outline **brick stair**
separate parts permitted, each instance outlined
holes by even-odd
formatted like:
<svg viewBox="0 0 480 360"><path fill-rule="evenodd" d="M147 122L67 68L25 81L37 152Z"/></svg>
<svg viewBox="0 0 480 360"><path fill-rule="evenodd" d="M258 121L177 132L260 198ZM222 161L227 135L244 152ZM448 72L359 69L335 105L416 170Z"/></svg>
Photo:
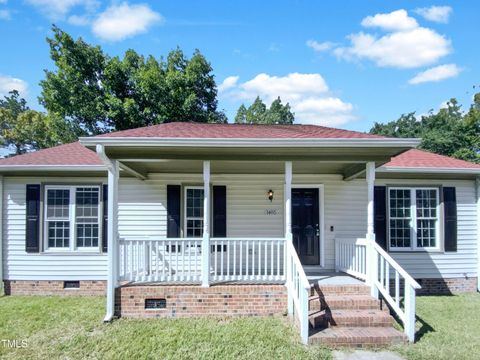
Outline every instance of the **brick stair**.
<svg viewBox="0 0 480 360"><path fill-rule="evenodd" d="M309 301L309 313L310 329L309 344L320 344L332 347L382 347L406 342L407 338L403 333L393 328L394 319L390 314L388 308L381 301L370 296L368 286L361 284L354 285L318 285L312 286Z"/></svg>

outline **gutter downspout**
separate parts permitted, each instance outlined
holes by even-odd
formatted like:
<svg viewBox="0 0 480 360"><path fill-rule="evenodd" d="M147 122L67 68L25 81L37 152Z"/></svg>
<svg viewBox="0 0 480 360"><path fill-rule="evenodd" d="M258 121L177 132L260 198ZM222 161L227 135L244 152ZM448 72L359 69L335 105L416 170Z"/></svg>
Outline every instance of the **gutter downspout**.
<svg viewBox="0 0 480 360"><path fill-rule="evenodd" d="M3 175L0 175L0 296L1 296L5 295L5 291L3 275L4 274L3 269L3 182L4 180Z"/></svg>
<svg viewBox="0 0 480 360"><path fill-rule="evenodd" d="M475 181L476 187L476 196L477 224L477 291L480 291L480 176L478 177L477 177Z"/></svg>

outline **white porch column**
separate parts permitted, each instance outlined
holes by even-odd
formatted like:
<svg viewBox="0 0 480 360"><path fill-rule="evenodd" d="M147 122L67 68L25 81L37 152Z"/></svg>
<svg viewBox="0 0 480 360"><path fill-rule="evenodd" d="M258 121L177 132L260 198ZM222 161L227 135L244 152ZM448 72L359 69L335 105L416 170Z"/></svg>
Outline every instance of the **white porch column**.
<svg viewBox="0 0 480 360"><path fill-rule="evenodd" d="M291 266L287 252L287 246L292 245L292 226L291 203L291 193L292 171L292 162L288 161L285 164L285 171L284 194L284 203L285 225L285 243L286 275L286 281L288 296L288 314L293 315L294 308L293 297L291 294L291 289L287 288L291 282L292 271Z"/></svg>
<svg viewBox="0 0 480 360"><path fill-rule="evenodd" d="M204 161L203 164L204 195L203 220L203 229L202 252L202 287L209 287L210 265L210 198L210 161Z"/></svg>
<svg viewBox="0 0 480 360"><path fill-rule="evenodd" d="M374 224L374 195L375 173L375 162L368 162L366 165L367 196L367 232L366 236L367 244L367 275L366 282L371 288L371 295L378 298L378 291L374 285L374 280L377 276L378 266L378 259L372 245L375 241Z"/></svg>
<svg viewBox="0 0 480 360"><path fill-rule="evenodd" d="M291 203L291 193L292 171L292 162L288 161L285 164L285 184L284 188L285 194L284 193L285 199L285 237L290 240L292 236L292 226Z"/></svg>
<svg viewBox="0 0 480 360"><path fill-rule="evenodd" d="M477 216L477 288L479 292L480 290L480 177L476 177L476 194Z"/></svg>
<svg viewBox="0 0 480 360"><path fill-rule="evenodd" d="M117 160L110 160L108 166L108 225L107 229L108 237L108 254L107 252L108 260L107 295L107 313L104 320L109 321L113 318L115 306L115 289L118 284L118 262L119 258L118 239L118 193L119 171L119 165Z"/></svg>

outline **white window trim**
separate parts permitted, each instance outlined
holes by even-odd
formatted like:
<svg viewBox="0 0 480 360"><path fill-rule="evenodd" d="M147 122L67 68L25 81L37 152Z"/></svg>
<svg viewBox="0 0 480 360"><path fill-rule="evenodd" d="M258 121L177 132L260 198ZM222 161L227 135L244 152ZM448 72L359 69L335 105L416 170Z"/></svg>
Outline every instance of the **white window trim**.
<svg viewBox="0 0 480 360"><path fill-rule="evenodd" d="M45 185L44 190L43 217L42 221L43 229L43 253L99 253L101 248L102 215L101 187L98 185L82 184L80 185ZM77 247L76 230L76 202L75 200L77 188L97 188L99 193L98 212L98 246L94 247ZM69 235L69 247L48 247L48 227L47 225L49 221L67 221L63 219L59 220L51 219L47 221L47 211L48 199L47 194L48 190L55 190L58 189L69 190L69 218L68 220L70 224Z"/></svg>
<svg viewBox="0 0 480 360"><path fill-rule="evenodd" d="M200 220L204 221L204 217L187 217L187 190L192 189L197 189L204 190L204 186L185 186L184 189L184 194L183 206L184 204L183 213L183 232L184 238L187 238L187 220ZM193 238L188 238L191 239L199 239L203 237L191 237Z"/></svg>
<svg viewBox="0 0 480 360"><path fill-rule="evenodd" d="M389 251L394 252L417 251L437 252L441 250L440 244L441 242L441 232L440 224L443 218L440 213L441 209L440 198L440 190L438 187L406 186L391 186L393 187L387 187L387 238ZM411 212L410 221L410 239L411 247L392 247L390 237L390 190L409 190L411 195L410 198L410 214ZM436 211L435 236L436 247L417 247L417 225L416 202L416 190L434 190L436 193Z"/></svg>

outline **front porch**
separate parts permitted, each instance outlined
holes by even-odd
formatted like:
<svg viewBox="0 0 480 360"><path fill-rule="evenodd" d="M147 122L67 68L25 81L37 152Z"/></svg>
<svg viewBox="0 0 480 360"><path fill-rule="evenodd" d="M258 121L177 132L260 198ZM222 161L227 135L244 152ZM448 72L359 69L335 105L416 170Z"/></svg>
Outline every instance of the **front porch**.
<svg viewBox="0 0 480 360"><path fill-rule="evenodd" d="M282 308L298 322L302 342L308 342L310 298L313 287L306 274L339 271L356 277L365 283L342 286L368 293L373 298L366 302L371 307L381 293L405 323L409 338L413 341L414 321L414 290L417 285L375 242L373 199L376 167L389 159L389 154L397 152L398 148L389 148L379 157L377 148L333 148L268 150L225 148L220 155L212 149L170 148L159 151L155 147L131 148L113 145L109 148L104 144L96 144L96 150L108 169L107 221L108 247L107 322L113 318L117 303L117 313L153 316L156 307L168 307L169 295L174 305L168 313L175 317L178 312L177 305L182 297L189 305L180 308L208 309L197 304L213 298L211 307L225 315L248 315L250 307L256 315L276 313ZM151 201L162 215L154 220L145 205ZM400 307L400 285L408 296L404 306ZM226 299L230 300L242 309L231 312ZM137 203L135 198L143 196L146 200ZM390 297L391 281L395 290ZM279 161L279 157L294 159ZM129 302L139 296L141 300ZM275 151L284 152L274 156Z"/></svg>

